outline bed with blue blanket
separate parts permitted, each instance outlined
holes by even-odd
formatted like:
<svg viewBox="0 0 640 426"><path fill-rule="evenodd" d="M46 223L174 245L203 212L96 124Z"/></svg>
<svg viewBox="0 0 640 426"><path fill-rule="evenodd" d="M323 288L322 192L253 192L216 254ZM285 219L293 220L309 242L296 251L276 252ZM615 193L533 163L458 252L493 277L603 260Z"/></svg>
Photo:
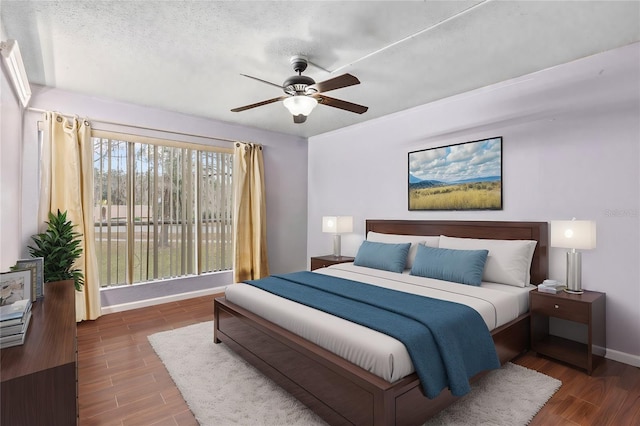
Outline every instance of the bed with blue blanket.
<svg viewBox="0 0 640 426"><path fill-rule="evenodd" d="M276 275L230 286L225 295L214 302L216 343L223 342L332 424L420 424L470 390L469 384L480 375L505 363L528 348L529 338L528 293L532 283L540 283L547 275L547 224L542 222L391 221L367 220L366 235L355 262L315 270ZM399 251L405 256L397 260L394 253Z"/></svg>

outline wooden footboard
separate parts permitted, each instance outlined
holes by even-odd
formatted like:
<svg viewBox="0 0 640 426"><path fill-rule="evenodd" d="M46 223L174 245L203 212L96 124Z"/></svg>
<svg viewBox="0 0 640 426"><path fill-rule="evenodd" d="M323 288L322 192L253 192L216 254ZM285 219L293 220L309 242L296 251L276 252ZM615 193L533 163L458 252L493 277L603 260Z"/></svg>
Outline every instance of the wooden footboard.
<svg viewBox="0 0 640 426"><path fill-rule="evenodd" d="M390 383L330 352L220 297L214 300L214 342L224 343L332 425L416 425L421 424L456 400L447 389L434 399L425 398L416 373L394 383ZM492 333L501 363L505 363L528 348L529 336L529 315L527 314L496 330Z"/></svg>

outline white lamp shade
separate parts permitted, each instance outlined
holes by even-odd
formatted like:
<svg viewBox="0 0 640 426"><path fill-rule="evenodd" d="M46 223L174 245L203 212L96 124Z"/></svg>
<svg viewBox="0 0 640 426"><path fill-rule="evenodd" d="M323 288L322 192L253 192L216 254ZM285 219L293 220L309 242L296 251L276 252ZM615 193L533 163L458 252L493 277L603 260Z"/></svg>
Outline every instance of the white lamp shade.
<svg viewBox="0 0 640 426"><path fill-rule="evenodd" d="M579 249L594 249L596 246L596 225L595 221L579 220L572 220L570 221L551 221L551 239L550 243L552 247Z"/></svg>
<svg viewBox="0 0 640 426"><path fill-rule="evenodd" d="M314 98L309 96L301 95L297 95L286 98L283 102L284 106L288 109L291 114L295 116L300 115L308 116L317 105L318 101Z"/></svg>
<svg viewBox="0 0 640 426"><path fill-rule="evenodd" d="M353 232L353 216L324 216L323 219L322 232L335 234L348 233Z"/></svg>

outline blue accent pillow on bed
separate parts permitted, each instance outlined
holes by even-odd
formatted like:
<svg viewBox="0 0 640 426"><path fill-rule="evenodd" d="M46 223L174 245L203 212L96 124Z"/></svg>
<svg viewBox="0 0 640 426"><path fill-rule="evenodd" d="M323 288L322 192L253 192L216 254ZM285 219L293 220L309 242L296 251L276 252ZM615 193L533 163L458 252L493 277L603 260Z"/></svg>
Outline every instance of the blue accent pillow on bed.
<svg viewBox="0 0 640 426"><path fill-rule="evenodd" d="M402 273L405 267L411 243L401 243L397 244L373 242L369 241L364 241L360 247L354 261L354 265L395 272Z"/></svg>
<svg viewBox="0 0 640 426"><path fill-rule="evenodd" d="M410 274L413 275L477 286L481 285L484 268L488 254L488 250L465 250L436 248L419 245L417 253Z"/></svg>

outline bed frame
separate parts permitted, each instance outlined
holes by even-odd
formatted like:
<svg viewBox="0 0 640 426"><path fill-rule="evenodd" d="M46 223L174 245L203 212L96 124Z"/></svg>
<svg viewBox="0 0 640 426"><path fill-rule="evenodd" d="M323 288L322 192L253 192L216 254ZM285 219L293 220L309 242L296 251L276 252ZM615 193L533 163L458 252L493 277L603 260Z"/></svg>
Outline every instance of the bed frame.
<svg viewBox="0 0 640 426"><path fill-rule="evenodd" d="M398 381L391 383L300 337L220 297L214 300L214 343L224 343L310 408L331 425L418 425L457 400L446 388L435 400L424 397L418 376L414 373ZM547 277L548 261L548 228L546 222L446 221L366 220L366 231L411 235L424 235L498 239L525 239L538 241L534 254L531 270L532 283L540 283ZM491 332L502 365L528 349L530 325L528 313Z"/></svg>

